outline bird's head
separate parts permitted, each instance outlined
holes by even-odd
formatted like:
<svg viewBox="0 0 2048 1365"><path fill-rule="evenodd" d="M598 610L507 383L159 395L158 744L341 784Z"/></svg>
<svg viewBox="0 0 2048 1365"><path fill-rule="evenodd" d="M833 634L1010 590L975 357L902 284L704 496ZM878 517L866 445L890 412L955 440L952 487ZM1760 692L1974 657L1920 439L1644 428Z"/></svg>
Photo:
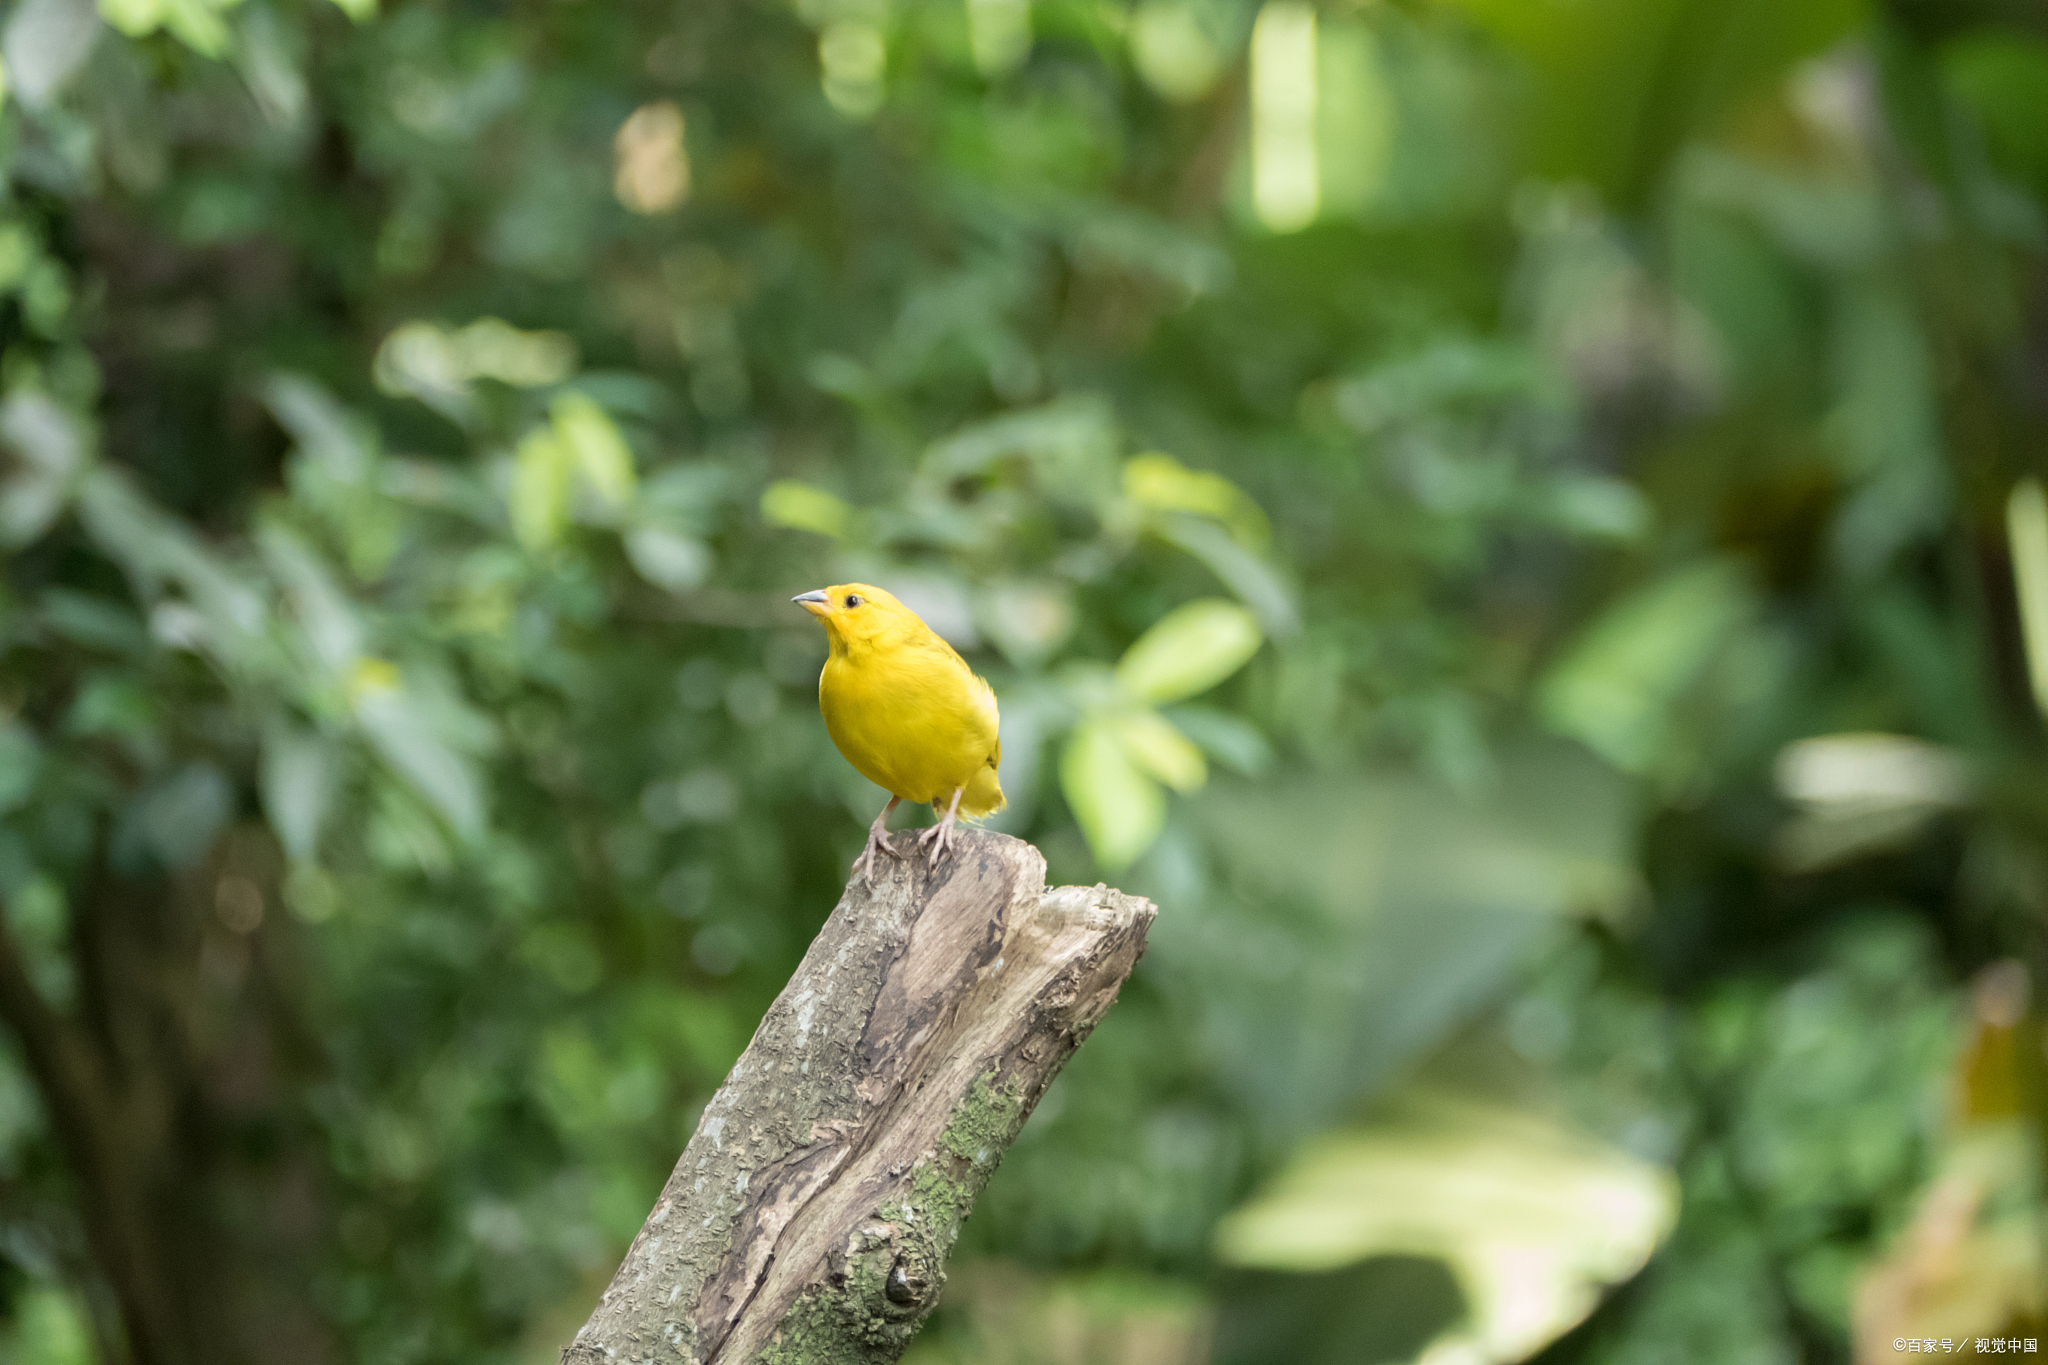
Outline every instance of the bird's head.
<svg viewBox="0 0 2048 1365"><path fill-rule="evenodd" d="M837 585L800 594L792 600L820 619L835 647L870 643L880 636L923 625L918 617L887 591L867 584L852 583Z"/></svg>

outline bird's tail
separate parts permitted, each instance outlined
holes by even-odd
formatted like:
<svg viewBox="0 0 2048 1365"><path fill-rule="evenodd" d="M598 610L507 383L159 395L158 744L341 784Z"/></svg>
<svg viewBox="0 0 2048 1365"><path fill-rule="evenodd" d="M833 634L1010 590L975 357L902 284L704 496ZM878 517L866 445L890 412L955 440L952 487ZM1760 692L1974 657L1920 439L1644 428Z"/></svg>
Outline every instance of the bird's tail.
<svg viewBox="0 0 2048 1365"><path fill-rule="evenodd" d="M1000 787L997 769L991 765L980 769L969 782L961 801L960 814L970 818L981 818L1002 810L1007 802Z"/></svg>

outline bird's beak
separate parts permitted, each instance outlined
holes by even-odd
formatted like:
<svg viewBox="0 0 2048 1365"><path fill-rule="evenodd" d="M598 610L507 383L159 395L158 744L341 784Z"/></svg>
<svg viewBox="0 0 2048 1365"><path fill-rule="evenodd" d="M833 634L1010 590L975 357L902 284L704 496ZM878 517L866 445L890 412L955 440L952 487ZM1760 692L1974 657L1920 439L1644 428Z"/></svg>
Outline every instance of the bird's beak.
<svg viewBox="0 0 2048 1365"><path fill-rule="evenodd" d="M826 593L822 588L795 596L790 600L801 605L808 611L823 618L829 608L829 600Z"/></svg>

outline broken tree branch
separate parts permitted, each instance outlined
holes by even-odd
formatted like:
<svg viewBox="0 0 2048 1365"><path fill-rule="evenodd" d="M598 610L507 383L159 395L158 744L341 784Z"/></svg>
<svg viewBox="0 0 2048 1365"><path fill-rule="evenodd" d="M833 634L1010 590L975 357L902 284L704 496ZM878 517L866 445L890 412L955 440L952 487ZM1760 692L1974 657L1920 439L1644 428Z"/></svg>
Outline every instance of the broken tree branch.
<svg viewBox="0 0 2048 1365"><path fill-rule="evenodd" d="M959 1224L1048 1084L1112 1002L1142 950L1155 907L1107 887L1044 889L1044 859L1032 846L1000 834L964 831L935 875L916 857L883 861L874 885L855 879L704 1114L662 1194L592 1316L563 1354L564 1365L831 1365L895 1361L936 1302Z"/></svg>

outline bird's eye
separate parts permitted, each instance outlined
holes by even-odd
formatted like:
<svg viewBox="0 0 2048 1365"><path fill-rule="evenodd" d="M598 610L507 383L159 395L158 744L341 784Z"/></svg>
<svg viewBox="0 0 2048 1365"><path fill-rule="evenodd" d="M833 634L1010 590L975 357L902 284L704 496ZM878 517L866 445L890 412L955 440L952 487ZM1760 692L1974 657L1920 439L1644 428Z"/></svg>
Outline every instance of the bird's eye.
<svg viewBox="0 0 2048 1365"><path fill-rule="evenodd" d="M845 607L850 609L858 607L862 602L862 598L855 594L848 594L844 600Z"/></svg>

